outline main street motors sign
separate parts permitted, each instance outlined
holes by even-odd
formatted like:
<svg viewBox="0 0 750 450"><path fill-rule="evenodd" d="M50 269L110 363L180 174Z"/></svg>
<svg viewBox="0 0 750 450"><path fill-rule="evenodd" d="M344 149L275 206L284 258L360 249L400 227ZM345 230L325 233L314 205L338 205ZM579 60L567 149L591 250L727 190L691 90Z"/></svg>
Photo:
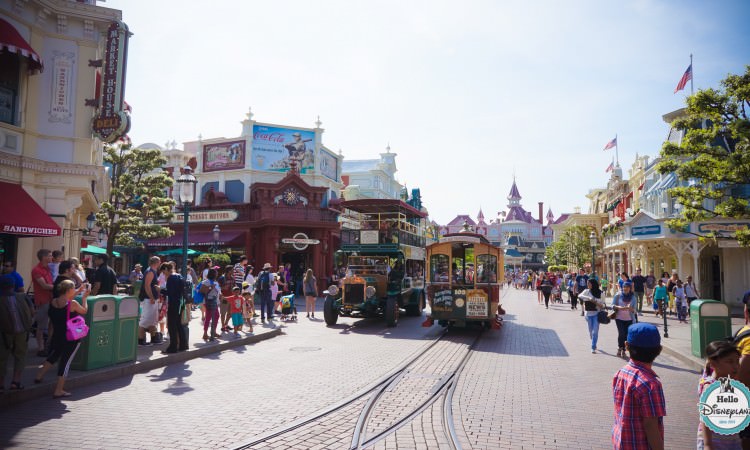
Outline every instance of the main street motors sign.
<svg viewBox="0 0 750 450"><path fill-rule="evenodd" d="M283 244L290 244L297 250L301 251L306 249L310 245L316 245L321 243L318 239L311 239L304 233L297 233L291 238L284 238L281 240Z"/></svg>
<svg viewBox="0 0 750 450"><path fill-rule="evenodd" d="M238 217L237 211L233 210L214 210L212 211L193 211L189 212L188 221L192 223L221 222L228 222L235 221ZM182 214L175 214L172 219L172 223L181 223L185 220Z"/></svg>

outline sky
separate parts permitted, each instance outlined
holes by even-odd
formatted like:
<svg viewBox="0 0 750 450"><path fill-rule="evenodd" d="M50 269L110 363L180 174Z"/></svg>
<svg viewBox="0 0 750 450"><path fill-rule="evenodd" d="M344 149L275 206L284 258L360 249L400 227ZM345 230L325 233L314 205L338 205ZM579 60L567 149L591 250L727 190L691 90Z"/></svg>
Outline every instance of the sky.
<svg viewBox="0 0 750 450"><path fill-rule="evenodd" d="M589 189L606 186L614 150L601 150L617 135L619 158L625 177L637 154L656 157L670 127L661 116L682 107L691 88L672 93L694 54L694 89L717 88L728 73L742 73L750 62L750 3L743 0L673 1L524 0L520 1L365 0L293 1L108 0L99 6L120 9L131 31L125 98L133 109L130 136L134 144L194 141L200 133L204 138L237 137L249 106L258 122L313 128L318 115L323 124L323 145L351 159L375 159L389 145L397 157L397 179L410 189L418 187L432 219L444 225L460 213L475 216L481 207L488 221L504 210L514 175L526 209L536 213L538 201L557 216L578 207L587 212Z"/></svg>

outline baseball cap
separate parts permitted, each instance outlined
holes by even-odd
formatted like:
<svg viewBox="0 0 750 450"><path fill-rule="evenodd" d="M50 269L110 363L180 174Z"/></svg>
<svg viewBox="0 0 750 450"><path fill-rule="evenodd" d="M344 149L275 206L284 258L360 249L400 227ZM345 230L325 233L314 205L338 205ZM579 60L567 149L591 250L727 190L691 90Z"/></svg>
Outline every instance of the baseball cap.
<svg viewBox="0 0 750 450"><path fill-rule="evenodd" d="M641 322L630 326L628 329L627 342L631 345L638 347L651 348L660 346L660 335L658 329L653 324Z"/></svg>
<svg viewBox="0 0 750 450"><path fill-rule="evenodd" d="M623 287L631 287L632 289L633 285L632 281L626 281L623 283Z"/></svg>

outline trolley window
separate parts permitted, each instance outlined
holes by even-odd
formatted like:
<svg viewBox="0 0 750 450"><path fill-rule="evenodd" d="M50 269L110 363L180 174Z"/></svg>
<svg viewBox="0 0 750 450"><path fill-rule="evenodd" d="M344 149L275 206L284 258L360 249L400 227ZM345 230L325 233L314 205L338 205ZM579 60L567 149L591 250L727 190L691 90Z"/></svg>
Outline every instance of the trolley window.
<svg viewBox="0 0 750 450"><path fill-rule="evenodd" d="M463 285L474 285L474 273L475 269L474 252L473 246L466 247L462 246L454 246L452 254L452 279L453 283Z"/></svg>
<svg viewBox="0 0 750 450"><path fill-rule="evenodd" d="M497 256L487 254L477 255L477 283L497 283Z"/></svg>
<svg viewBox="0 0 750 450"><path fill-rule="evenodd" d="M450 281L449 260L449 256L442 254L433 254L430 258L430 282L443 282L447 283Z"/></svg>

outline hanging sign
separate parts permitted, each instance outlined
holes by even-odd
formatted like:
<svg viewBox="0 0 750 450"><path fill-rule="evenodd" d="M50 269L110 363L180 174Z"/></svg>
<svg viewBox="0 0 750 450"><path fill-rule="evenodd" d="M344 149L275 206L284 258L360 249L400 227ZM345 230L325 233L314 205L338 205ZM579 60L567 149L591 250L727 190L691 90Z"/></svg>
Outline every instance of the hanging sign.
<svg viewBox="0 0 750 450"><path fill-rule="evenodd" d="M310 245L316 245L321 243L318 239L311 239L304 233L297 233L291 238L283 238L282 241L283 244L290 244L297 250L301 251L306 249Z"/></svg>
<svg viewBox="0 0 750 450"><path fill-rule="evenodd" d="M104 142L113 143L123 137L130 130L130 116L123 108L124 98L125 76L129 31L127 25L119 20L111 23L107 31L107 38L102 70L102 77L99 95L100 103L97 115L92 119L91 126L93 134Z"/></svg>

